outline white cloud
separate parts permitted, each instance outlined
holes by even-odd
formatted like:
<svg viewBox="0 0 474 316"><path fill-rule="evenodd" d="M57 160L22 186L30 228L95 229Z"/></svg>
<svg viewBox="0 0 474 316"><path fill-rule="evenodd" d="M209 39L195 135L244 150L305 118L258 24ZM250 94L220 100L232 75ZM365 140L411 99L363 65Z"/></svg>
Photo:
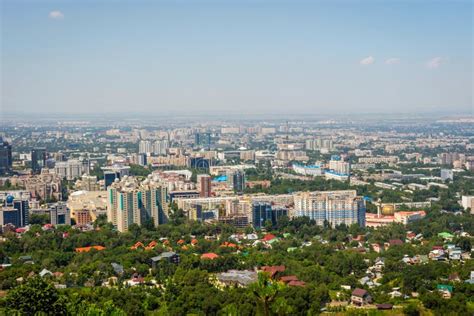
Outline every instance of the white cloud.
<svg viewBox="0 0 474 316"><path fill-rule="evenodd" d="M445 60L441 57L434 57L426 62L426 67L430 69L434 69L439 68L444 61Z"/></svg>
<svg viewBox="0 0 474 316"><path fill-rule="evenodd" d="M62 19L64 18L64 14L60 11L54 10L56 11L51 11L49 14L49 18L52 19Z"/></svg>
<svg viewBox="0 0 474 316"><path fill-rule="evenodd" d="M399 59L401 58L389 58L385 61L385 65L386 64L390 65L399 64L401 60Z"/></svg>
<svg viewBox="0 0 474 316"><path fill-rule="evenodd" d="M362 65L369 65L374 63L375 61L375 60L373 56L369 56L367 57L362 59L359 63Z"/></svg>

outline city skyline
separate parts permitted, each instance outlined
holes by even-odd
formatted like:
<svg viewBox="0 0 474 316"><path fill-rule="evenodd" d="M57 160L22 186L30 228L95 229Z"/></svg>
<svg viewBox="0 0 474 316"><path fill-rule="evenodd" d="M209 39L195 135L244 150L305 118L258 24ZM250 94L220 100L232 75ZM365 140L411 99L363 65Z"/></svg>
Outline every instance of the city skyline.
<svg viewBox="0 0 474 316"><path fill-rule="evenodd" d="M472 89L472 5L470 1L443 2L399 1L380 3L373 1L352 2L346 1L329 2L285 1L272 2L252 1L219 3L214 1L177 1L145 2L116 1L112 4L89 1L78 3L71 1L2 1L2 94L0 113L84 113L215 114L262 114L283 115L288 113L320 115L363 113L434 113L473 114Z"/></svg>

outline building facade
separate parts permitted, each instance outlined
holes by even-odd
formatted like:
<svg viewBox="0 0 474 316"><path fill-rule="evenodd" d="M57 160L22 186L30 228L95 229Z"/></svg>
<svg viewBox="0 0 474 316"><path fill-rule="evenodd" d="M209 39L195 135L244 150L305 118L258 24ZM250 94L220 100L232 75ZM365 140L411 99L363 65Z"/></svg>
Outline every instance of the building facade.
<svg viewBox="0 0 474 316"><path fill-rule="evenodd" d="M294 198L295 207L294 212L295 217L306 216L315 221L319 225L323 225L327 223L333 227L342 224L348 225L357 224L361 226L365 226L365 202L362 197L358 197L355 190L347 190L345 191L327 191L305 192L296 194Z"/></svg>
<svg viewBox="0 0 474 316"><path fill-rule="evenodd" d="M144 224L147 220L152 220L154 225L157 226L166 222L168 217L167 188L149 178L141 182L132 177L124 176L121 180L117 180L107 188L108 193L107 212L108 221L113 223L120 232L127 231L130 225L134 223L140 225Z"/></svg>
<svg viewBox="0 0 474 316"><path fill-rule="evenodd" d="M12 168L12 147L9 143L5 141L0 136L0 175L4 175L10 173Z"/></svg>

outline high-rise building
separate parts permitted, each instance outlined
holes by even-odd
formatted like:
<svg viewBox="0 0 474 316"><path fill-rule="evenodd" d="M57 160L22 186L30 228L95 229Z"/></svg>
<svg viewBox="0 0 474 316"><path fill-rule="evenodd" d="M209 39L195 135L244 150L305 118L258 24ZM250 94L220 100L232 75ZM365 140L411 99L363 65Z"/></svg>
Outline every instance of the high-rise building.
<svg viewBox="0 0 474 316"><path fill-rule="evenodd" d="M195 136L195 147L200 147L210 150L211 144L211 133L196 133Z"/></svg>
<svg viewBox="0 0 474 316"><path fill-rule="evenodd" d="M137 154L137 161L138 165L145 166L147 165L147 155L144 153L141 153Z"/></svg>
<svg viewBox="0 0 474 316"><path fill-rule="evenodd" d="M141 140L139 143L139 153L141 153L148 154L152 152L152 145L151 141L145 140Z"/></svg>
<svg viewBox="0 0 474 316"><path fill-rule="evenodd" d="M206 174L199 174L201 175L197 175L197 184L200 195L200 197L210 197L211 195L211 186L212 188L211 181L211 176Z"/></svg>
<svg viewBox="0 0 474 316"><path fill-rule="evenodd" d="M12 207L4 207L0 206L0 227L2 227L9 224L14 226L17 227L21 227L19 223L20 223L20 219L19 212L18 210Z"/></svg>
<svg viewBox="0 0 474 316"><path fill-rule="evenodd" d="M9 223L17 227L23 227L28 225L29 221L29 204L28 200L19 199L15 199L12 195L6 197L3 210L7 210L6 211L4 219L7 218L9 222L4 222L3 226L4 225ZM11 209L17 210L15 212L11 211Z"/></svg>
<svg viewBox="0 0 474 316"><path fill-rule="evenodd" d="M120 174L119 172L111 171L104 171L104 182L105 188L109 187L115 180L116 179L120 179Z"/></svg>
<svg viewBox="0 0 474 316"><path fill-rule="evenodd" d="M235 192L240 193L244 192L245 186L245 172L241 170L235 170L237 171L233 171L229 176L228 174L228 181L230 181L231 186Z"/></svg>
<svg viewBox="0 0 474 316"><path fill-rule="evenodd" d="M151 179L147 179L141 182L137 178L125 176L119 181L117 180L108 187L108 193L107 214L108 220L114 224L120 232L128 230L129 226L133 223L140 225L144 224L148 220L152 220L154 225L157 226L166 222L168 217L167 188Z"/></svg>
<svg viewBox="0 0 474 316"><path fill-rule="evenodd" d="M19 227L23 227L28 225L29 223L29 201L27 200L23 200L15 199L13 202L13 208L17 209L19 213Z"/></svg>
<svg viewBox="0 0 474 316"><path fill-rule="evenodd" d="M82 190L91 191L99 191L100 188L97 180L97 176L88 175L84 174L81 178L81 188Z"/></svg>
<svg viewBox="0 0 474 316"><path fill-rule="evenodd" d="M252 204L252 223L254 228L258 229L262 228L267 220L272 222L272 225L276 225L279 219L284 216L288 216L288 210L284 208L272 208L271 203L265 202L256 202Z"/></svg>
<svg viewBox="0 0 474 316"><path fill-rule="evenodd" d="M454 173L452 169L441 169L441 171L440 176L443 181L450 180L452 181L454 177Z"/></svg>
<svg viewBox="0 0 474 316"><path fill-rule="evenodd" d="M87 170L87 168L82 161L76 159L72 159L64 162L57 162L55 165L54 169L56 174L59 175L62 179L66 178L68 180L72 180L81 177Z"/></svg>
<svg viewBox="0 0 474 316"><path fill-rule="evenodd" d="M31 152L31 165L33 173L40 173L41 169L45 167L46 163L46 149L44 148L34 148Z"/></svg>
<svg viewBox="0 0 474 316"><path fill-rule="evenodd" d="M53 225L71 225L71 222L70 211L66 203L61 203L61 202L50 206L50 223Z"/></svg>
<svg viewBox="0 0 474 316"><path fill-rule="evenodd" d="M200 169L209 169L211 165L211 160L206 158L200 157L191 157L189 161L189 165L191 168Z"/></svg>
<svg viewBox="0 0 474 316"><path fill-rule="evenodd" d="M163 140L159 140L155 141L152 148L152 152L155 154L160 155L166 155L169 148L169 141L165 139Z"/></svg>
<svg viewBox="0 0 474 316"><path fill-rule="evenodd" d="M12 147L8 142L4 141L2 137L0 137L0 175L4 175L9 173L10 171L11 173L12 165Z"/></svg>
<svg viewBox="0 0 474 316"><path fill-rule="evenodd" d="M346 162L342 160L337 156L333 156L331 160L329 162L329 170L331 170L340 175L349 175L350 173L350 163Z"/></svg>
<svg viewBox="0 0 474 316"><path fill-rule="evenodd" d="M344 191L325 191L307 192L299 193L294 196L294 200L295 216L306 216L315 221L319 225L324 225L326 222L334 227L341 224L351 225L356 223L363 227L365 226L365 210L366 212L365 202L362 197L358 197L355 190L348 190Z"/></svg>

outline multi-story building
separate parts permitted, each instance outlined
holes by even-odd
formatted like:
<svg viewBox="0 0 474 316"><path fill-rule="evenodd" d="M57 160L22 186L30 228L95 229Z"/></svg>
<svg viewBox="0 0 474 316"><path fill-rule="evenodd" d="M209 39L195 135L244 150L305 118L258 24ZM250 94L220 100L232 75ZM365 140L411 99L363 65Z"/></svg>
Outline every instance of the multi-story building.
<svg viewBox="0 0 474 316"><path fill-rule="evenodd" d="M61 178L57 174L53 173L48 169L43 169L39 175L30 176L26 177L22 177L18 179L18 183L26 188L26 190L30 192L31 198L43 200L49 200L53 199L57 200L61 200L62 194L62 189Z"/></svg>
<svg viewBox="0 0 474 316"><path fill-rule="evenodd" d="M64 162L57 162L55 165L54 169L55 173L61 177L62 179L66 178L68 180L72 180L80 177L84 174L83 173L87 171L87 169L82 161L76 159L72 159Z"/></svg>
<svg viewBox="0 0 474 316"><path fill-rule="evenodd" d="M10 171L11 173L12 165L12 147L8 142L4 141L2 137L0 137L0 175L4 175L9 173Z"/></svg>
<svg viewBox="0 0 474 316"><path fill-rule="evenodd" d="M2 227L6 225L12 225L16 227L20 227L20 219L19 212L16 208L10 207L0 206L0 227Z"/></svg>
<svg viewBox="0 0 474 316"><path fill-rule="evenodd" d="M462 196L461 200L461 204L462 206L465 210L469 209L471 210L471 214L474 214L474 196Z"/></svg>
<svg viewBox="0 0 474 316"><path fill-rule="evenodd" d="M81 188L82 190L91 191L98 191L100 188L99 184L97 180L97 176L88 175L84 174L81 178Z"/></svg>
<svg viewBox="0 0 474 316"><path fill-rule="evenodd" d="M29 224L29 205L28 200L23 200L15 199L13 195L8 195L4 201L4 205L0 206L0 227L8 224L12 225L16 227L23 227Z"/></svg>
<svg viewBox="0 0 474 316"><path fill-rule="evenodd" d="M240 170L236 170L228 174L227 177L230 186L234 191L238 193L242 193L244 191L245 187L245 172Z"/></svg>
<svg viewBox="0 0 474 316"><path fill-rule="evenodd" d="M167 222L168 212L167 189L159 183L154 181L151 177L141 182L137 178L125 176L120 180L116 180L108 189L107 216L109 221L113 223L120 232L127 231L130 225L134 223L141 225L148 220L152 220L155 226Z"/></svg>
<svg viewBox="0 0 474 316"><path fill-rule="evenodd" d="M327 151L331 151L334 148L333 141L329 139L324 139L319 138L315 139L312 139L306 140L305 145L305 149L308 150L314 151L315 150L321 150L323 149Z"/></svg>
<svg viewBox="0 0 474 316"><path fill-rule="evenodd" d="M350 163L346 162L337 157L339 159L336 159L336 157L333 157L329 162L329 166L328 164L329 169L333 171L338 174L345 175L349 175L350 173Z"/></svg>
<svg viewBox="0 0 474 316"><path fill-rule="evenodd" d="M197 184L200 197L210 197L211 195L211 190L212 186L211 181L211 176L207 174L199 174L201 175L197 175Z"/></svg>
<svg viewBox="0 0 474 316"><path fill-rule="evenodd" d="M50 223L53 225L71 225L71 220L70 211L66 203L62 202L59 202L52 205L50 205Z"/></svg>
<svg viewBox="0 0 474 316"><path fill-rule="evenodd" d="M454 173L452 169L441 169L441 173L440 174L441 178L443 181L450 180L452 181L454 177Z"/></svg>
<svg viewBox="0 0 474 316"><path fill-rule="evenodd" d="M378 156L376 157L360 157L358 160L359 163L369 163L367 164L374 163L374 164L381 163L388 163L386 164L397 163L399 160L400 159L396 156Z"/></svg>
<svg viewBox="0 0 474 316"><path fill-rule="evenodd" d="M205 133L195 133L194 138L195 138L194 143L195 147L199 148L203 148L209 150L210 150L211 144L211 133L207 132Z"/></svg>
<svg viewBox="0 0 474 316"><path fill-rule="evenodd" d="M40 173L41 169L45 167L46 165L46 149L44 148L34 148L31 152L31 166L33 173Z"/></svg>
<svg viewBox="0 0 474 316"><path fill-rule="evenodd" d="M282 216L288 216L288 210L283 208L273 208L271 203L265 202L256 202L252 204L252 223L254 228L259 229L264 226L266 221L271 221L272 225L275 225Z"/></svg>
<svg viewBox="0 0 474 316"><path fill-rule="evenodd" d="M166 140L158 140L154 142L152 149L154 154L160 155L164 155L163 156L167 154L167 151L169 147L169 141L165 139Z"/></svg>
<svg viewBox="0 0 474 316"><path fill-rule="evenodd" d="M139 143L139 153L142 154L147 154L152 153L152 142L147 140L141 140Z"/></svg>
<svg viewBox="0 0 474 316"><path fill-rule="evenodd" d="M345 191L325 191L307 192L299 193L294 196L294 217L305 216L316 221L317 225L324 225L326 222L333 226L344 224L348 225L357 224L361 226L365 226L365 201L360 197L358 197L355 190L347 190Z"/></svg>

